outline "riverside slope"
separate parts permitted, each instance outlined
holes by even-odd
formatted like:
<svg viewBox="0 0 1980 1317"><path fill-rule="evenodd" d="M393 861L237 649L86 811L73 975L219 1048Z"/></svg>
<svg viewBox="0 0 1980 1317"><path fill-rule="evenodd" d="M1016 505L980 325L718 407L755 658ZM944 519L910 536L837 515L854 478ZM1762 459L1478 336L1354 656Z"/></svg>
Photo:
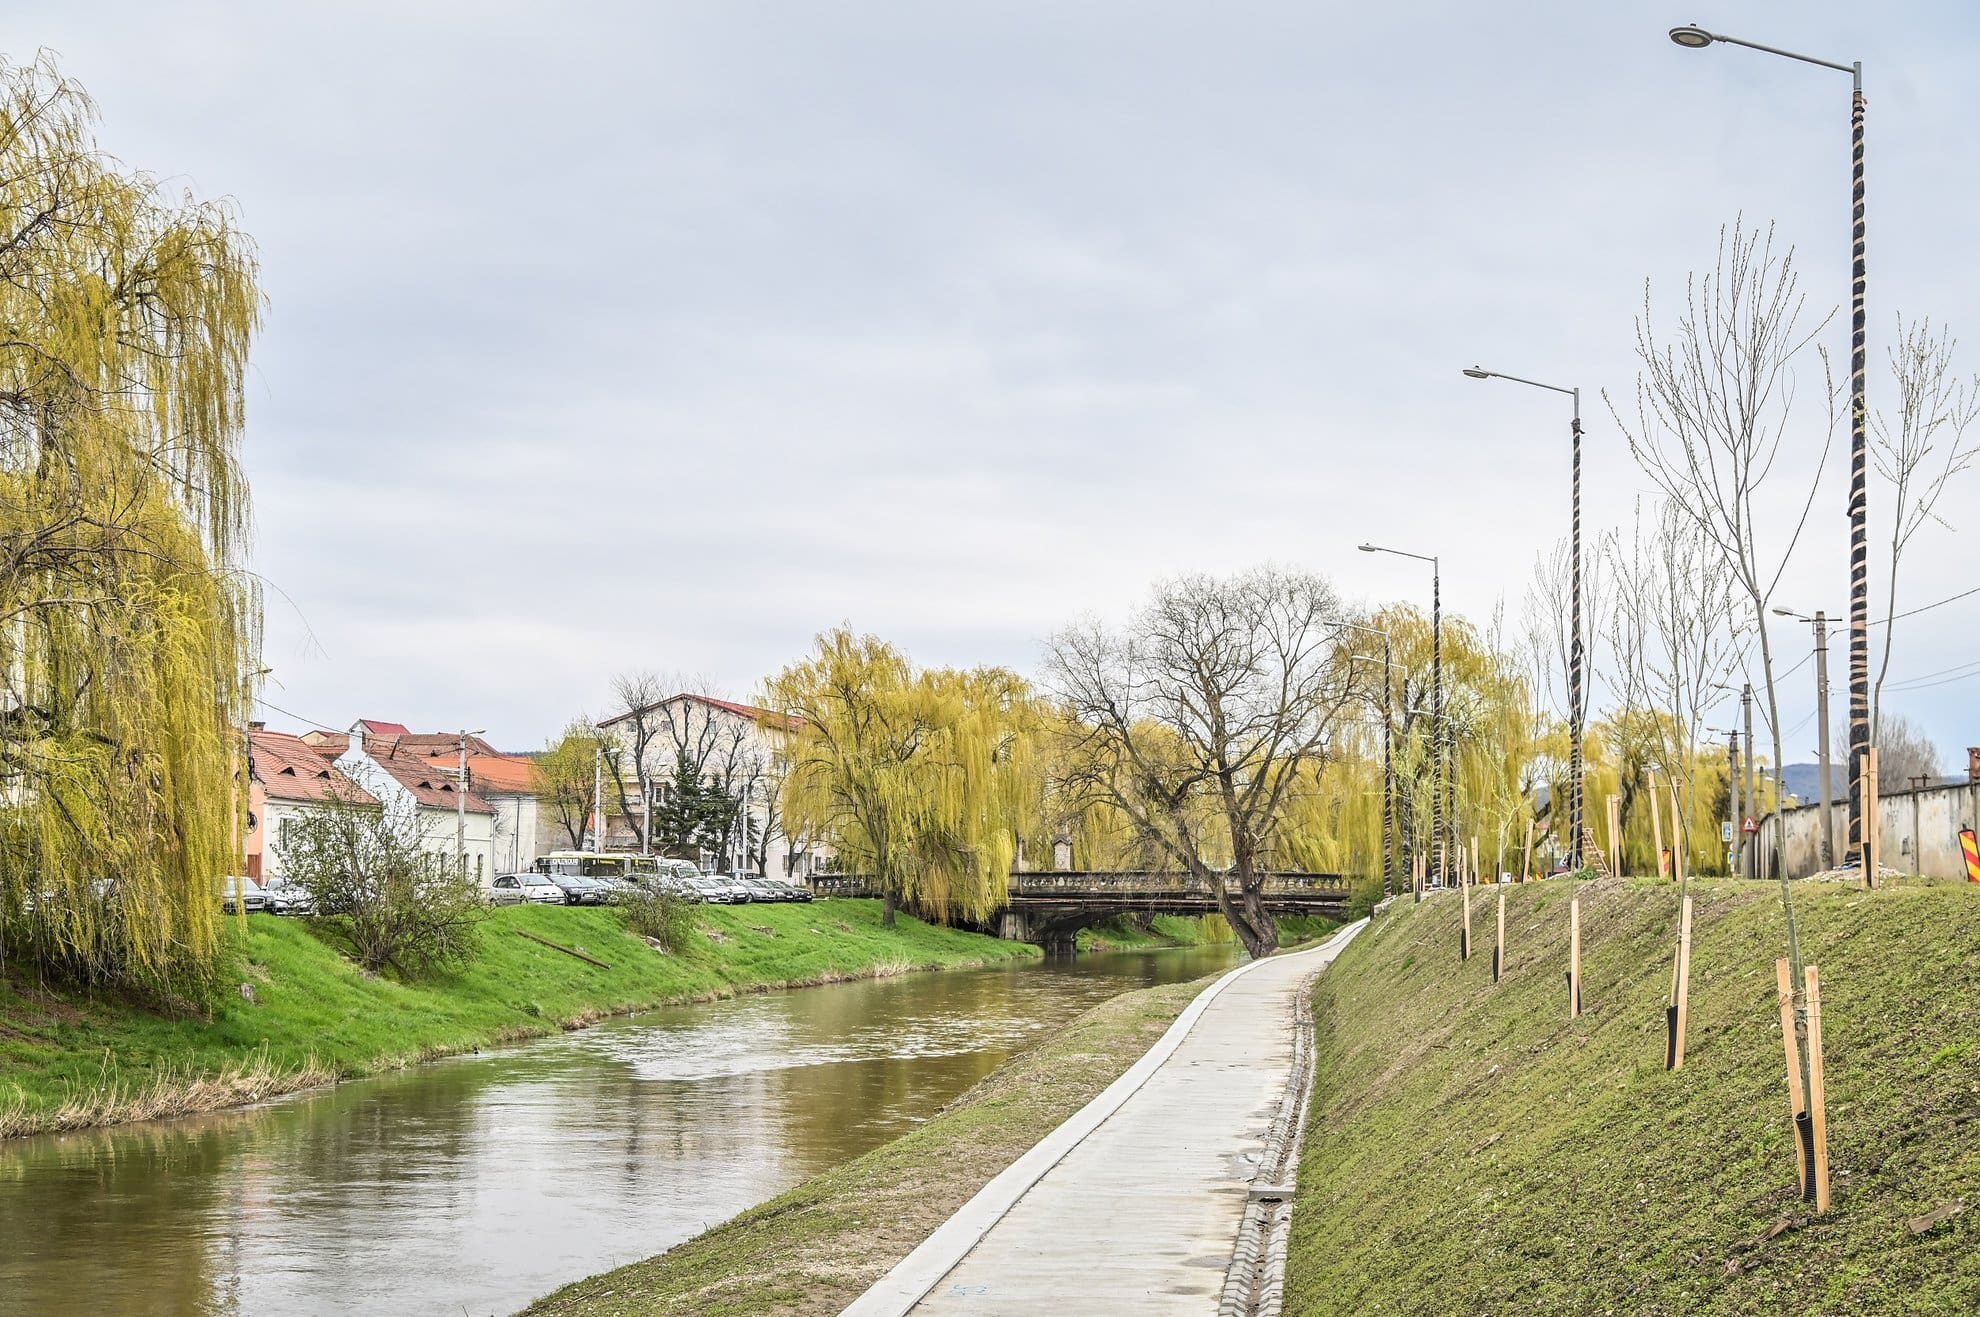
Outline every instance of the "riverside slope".
<svg viewBox="0 0 1980 1317"><path fill-rule="evenodd" d="M1678 901L1673 883L1611 878L1583 885L1585 1014L1566 1019L1567 880L1509 889L1507 978L1491 982L1494 889L1473 892L1475 956L1460 964L1455 896L1386 910L1315 986L1316 1080L1293 1223L1286 1310L1307 1314L1798 1314L1969 1313L1980 1311L1980 886L1895 886L1873 893L1827 882L1796 884L1803 954L1821 973L1834 1207L1820 1218L1798 1199L1773 962L1786 951L1778 886L1722 880L1697 883L1687 1064L1675 1073L1662 1064Z"/></svg>

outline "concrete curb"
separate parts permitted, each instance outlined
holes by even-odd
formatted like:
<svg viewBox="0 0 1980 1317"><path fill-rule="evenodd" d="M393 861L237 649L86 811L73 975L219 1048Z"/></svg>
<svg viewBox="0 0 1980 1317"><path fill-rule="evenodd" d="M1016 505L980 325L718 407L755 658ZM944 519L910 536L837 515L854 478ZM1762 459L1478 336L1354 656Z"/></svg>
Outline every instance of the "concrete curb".
<svg viewBox="0 0 1980 1317"><path fill-rule="evenodd" d="M1180 1046L1212 1002L1234 981L1269 961L1253 961L1227 972L1188 1005L1162 1037L1119 1078L985 1185L977 1194L841 1313L841 1317L903 1317L940 1283L1033 1186L1117 1111L1161 1068ZM1365 918L1342 929L1318 947L1273 960L1329 955L1347 944L1368 922Z"/></svg>

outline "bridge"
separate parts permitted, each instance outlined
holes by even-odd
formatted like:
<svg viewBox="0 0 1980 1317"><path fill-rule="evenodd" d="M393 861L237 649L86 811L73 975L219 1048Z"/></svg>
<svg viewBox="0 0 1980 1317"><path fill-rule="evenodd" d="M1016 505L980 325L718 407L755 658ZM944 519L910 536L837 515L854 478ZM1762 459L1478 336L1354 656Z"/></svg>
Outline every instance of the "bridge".
<svg viewBox="0 0 1980 1317"><path fill-rule="evenodd" d="M1009 940L1028 941L1044 947L1049 954L1073 954L1078 930L1124 915L1138 913L1195 916L1220 912L1214 883L1222 879L1200 880L1186 873L1155 871L1021 871L1010 874L1008 905L990 915L985 929ZM1268 912L1277 915L1314 915L1338 917L1346 913L1351 883L1344 875L1302 872L1274 872L1267 875L1262 896ZM821 876L810 880L819 895L877 896L862 878Z"/></svg>

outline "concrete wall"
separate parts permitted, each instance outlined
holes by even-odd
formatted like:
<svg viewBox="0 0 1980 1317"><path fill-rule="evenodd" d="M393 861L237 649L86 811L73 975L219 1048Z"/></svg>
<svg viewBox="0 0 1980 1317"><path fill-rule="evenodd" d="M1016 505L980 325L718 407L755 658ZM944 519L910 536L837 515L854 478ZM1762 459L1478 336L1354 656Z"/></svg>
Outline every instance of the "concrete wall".
<svg viewBox="0 0 1980 1317"><path fill-rule="evenodd" d="M1957 833L1963 828L1980 827L1980 784L1968 783L1881 796L1878 807L1880 860L1884 867L1941 878L1963 878L1967 875ZM1787 873L1799 878L1821 870L1821 806L1813 805L1785 811ZM1847 802L1840 800L1831 805L1837 858L1847 853ZM1774 848L1773 819L1764 819L1758 838L1764 855Z"/></svg>

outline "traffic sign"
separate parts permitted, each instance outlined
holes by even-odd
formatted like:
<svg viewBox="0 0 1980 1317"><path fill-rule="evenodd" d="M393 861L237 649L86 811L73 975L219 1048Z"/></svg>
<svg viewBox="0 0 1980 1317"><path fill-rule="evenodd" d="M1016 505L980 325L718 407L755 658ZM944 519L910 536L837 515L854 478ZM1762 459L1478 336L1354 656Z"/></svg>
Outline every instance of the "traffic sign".
<svg viewBox="0 0 1980 1317"><path fill-rule="evenodd" d="M1749 816L1744 821L1742 825L1742 830L1747 833L1757 833L1758 829L1758 825L1755 819Z"/></svg>
<svg viewBox="0 0 1980 1317"><path fill-rule="evenodd" d="M1733 825L1730 820L1722 821L1722 842L1730 844L1733 839Z"/></svg>

